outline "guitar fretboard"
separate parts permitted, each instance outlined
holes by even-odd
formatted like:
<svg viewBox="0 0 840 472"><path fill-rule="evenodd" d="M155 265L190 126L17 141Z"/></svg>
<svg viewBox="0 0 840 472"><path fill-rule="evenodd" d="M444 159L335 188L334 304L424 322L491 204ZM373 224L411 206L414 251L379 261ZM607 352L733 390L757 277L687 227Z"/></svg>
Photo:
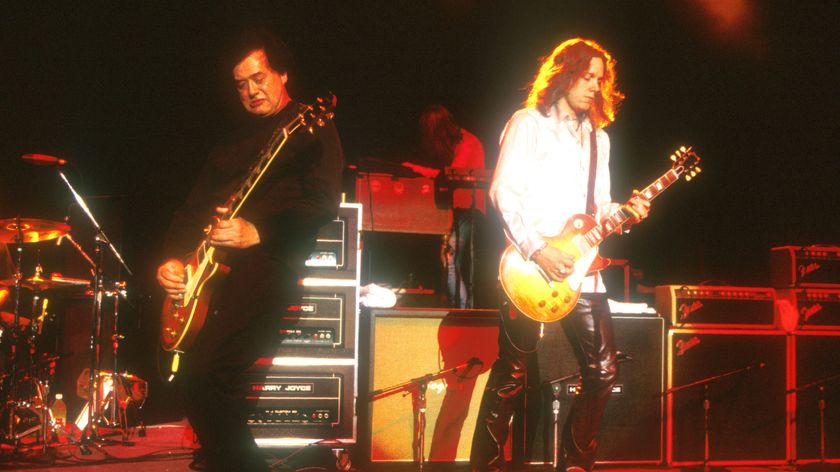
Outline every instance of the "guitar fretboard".
<svg viewBox="0 0 840 472"><path fill-rule="evenodd" d="M597 225L587 232L582 235L584 242L591 248L598 246L607 236L615 232L626 222L634 216L630 214L621 207L612 213L603 223ZM640 192L644 197L651 201L671 185L678 180L683 171L683 167L677 167L671 169L646 187Z"/></svg>

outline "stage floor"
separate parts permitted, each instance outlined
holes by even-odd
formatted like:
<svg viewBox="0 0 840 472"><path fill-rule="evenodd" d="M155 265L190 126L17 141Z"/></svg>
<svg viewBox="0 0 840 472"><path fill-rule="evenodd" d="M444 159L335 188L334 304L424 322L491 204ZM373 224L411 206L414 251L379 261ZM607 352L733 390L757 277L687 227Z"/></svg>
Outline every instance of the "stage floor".
<svg viewBox="0 0 840 472"><path fill-rule="evenodd" d="M69 470L76 472L102 472L107 471L134 472L186 472L191 470L188 466L192 459L192 435L185 422L147 426L145 437L141 437L135 432L129 439L130 445L106 445L90 448L90 455L83 454L78 446L63 442L54 447L49 461L36 451L14 455L8 446L3 446L0 458L0 470L36 470L42 472ZM265 451L268 459L269 454L276 458L273 470L282 471L304 470L309 471L336 470L334 460L328 448L310 448L298 451ZM743 466L717 470L730 470L734 472L815 470L840 472L840 464L828 464L824 469L817 469L812 465L799 468L779 465L769 466ZM353 470L383 472L406 472L420 470L415 463L377 463L369 465L353 464ZM595 469L616 472L666 472L682 470L680 468L644 466L613 466L599 465ZM468 472L470 467L464 463L426 464L423 470L446 472ZM524 468L511 468L511 471L536 472L546 472L552 469L548 466L528 466Z"/></svg>

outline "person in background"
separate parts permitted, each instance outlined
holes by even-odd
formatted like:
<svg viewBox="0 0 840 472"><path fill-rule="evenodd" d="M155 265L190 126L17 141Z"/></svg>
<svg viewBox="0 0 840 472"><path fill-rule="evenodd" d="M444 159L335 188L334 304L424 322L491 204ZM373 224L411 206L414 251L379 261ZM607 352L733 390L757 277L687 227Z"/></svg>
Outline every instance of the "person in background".
<svg viewBox="0 0 840 472"><path fill-rule="evenodd" d="M428 178L442 177L441 173L448 169L485 169L485 157L483 145L477 137L459 125L451 113L443 105L433 104L426 107L421 114L419 121L419 127L422 150L427 161L435 164L434 168L426 167L405 161L403 165ZM451 230L445 238L443 251L447 277L447 290L449 305L461 308L475 307L469 303L474 297L473 291L475 284L471 277L471 249L475 242L473 231L479 225L486 212L485 191L480 189L456 188L451 194L451 204L453 215Z"/></svg>

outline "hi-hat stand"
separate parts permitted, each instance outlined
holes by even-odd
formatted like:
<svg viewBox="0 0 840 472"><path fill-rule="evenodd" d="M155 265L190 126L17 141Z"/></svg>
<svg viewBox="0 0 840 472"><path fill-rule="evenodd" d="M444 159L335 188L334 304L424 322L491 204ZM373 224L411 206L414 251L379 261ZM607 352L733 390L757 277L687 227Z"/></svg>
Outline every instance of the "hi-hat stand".
<svg viewBox="0 0 840 472"><path fill-rule="evenodd" d="M418 469L423 471L425 463L425 438L426 416L426 394L428 383L438 379L462 369L467 370L474 366L484 364L480 359L474 357L457 366L421 376L410 380L370 392L369 400L374 401L399 392L404 392L404 395L412 394L412 405L414 421L414 434L412 444L414 462L418 464Z"/></svg>

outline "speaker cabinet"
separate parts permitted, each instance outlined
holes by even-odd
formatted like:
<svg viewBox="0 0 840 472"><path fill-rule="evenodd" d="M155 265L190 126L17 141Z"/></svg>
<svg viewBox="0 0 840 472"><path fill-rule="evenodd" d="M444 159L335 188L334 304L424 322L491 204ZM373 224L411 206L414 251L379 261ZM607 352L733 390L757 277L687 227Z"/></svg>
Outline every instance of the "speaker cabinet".
<svg viewBox="0 0 840 472"><path fill-rule="evenodd" d="M820 399L824 399L824 433L825 457L836 462L840 455L840 354L840 332L798 332L794 335L796 375L793 385L798 387L796 394L795 437L796 460L801 461L816 460L821 458L820 446L821 442L820 425Z"/></svg>
<svg viewBox="0 0 840 472"><path fill-rule="evenodd" d="M368 391L359 397L360 410L368 410L366 429L370 432L370 461L413 461L414 413L418 398L418 387L412 380L460 365L472 358L480 359L483 364L467 369L462 369L427 382L426 399L425 457L430 461L468 460L480 401L489 371L498 354L498 312L494 310L375 309L364 314L369 324L369 366ZM401 386L386 394L376 395L372 401L369 393L383 390L393 386Z"/></svg>
<svg viewBox="0 0 840 472"><path fill-rule="evenodd" d="M753 463L781 463L787 460L790 431L788 417L787 384L789 337L782 331L671 330L668 337L668 421L667 451L668 463L675 465L687 465L704 461L704 400L708 401L709 426L708 431L709 459L712 464Z"/></svg>
<svg viewBox="0 0 840 472"><path fill-rule="evenodd" d="M603 417L597 438L598 446L596 461L600 463L660 463L663 459L663 423L664 399L662 395L664 384L664 319L650 316L614 316L613 320L617 351L630 357L619 368L616 385ZM559 322L546 324L543 341L538 352L531 356L524 413L516 423L520 432L514 440L522 454L521 461L533 463L550 463L553 459L554 444L552 403L557 392L560 400L559 426L561 430L574 396L580 387L579 377L551 383L552 380L578 373L579 369L576 358Z"/></svg>

